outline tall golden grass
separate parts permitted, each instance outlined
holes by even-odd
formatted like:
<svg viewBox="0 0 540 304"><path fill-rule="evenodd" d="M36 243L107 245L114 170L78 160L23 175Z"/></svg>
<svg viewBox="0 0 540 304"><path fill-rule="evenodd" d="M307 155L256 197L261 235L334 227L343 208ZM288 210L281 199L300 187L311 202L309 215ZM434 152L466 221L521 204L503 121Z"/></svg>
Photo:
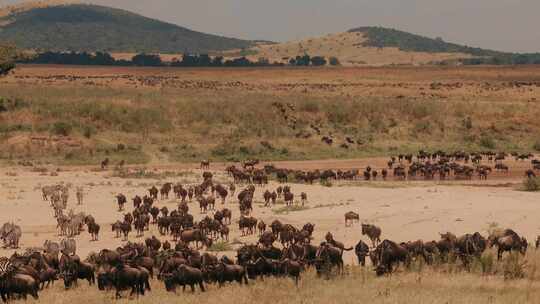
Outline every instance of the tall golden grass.
<svg viewBox="0 0 540 304"><path fill-rule="evenodd" d="M481 262L477 261L467 270L458 264L439 264L435 266L428 266L417 263L408 269L401 266L395 274L377 278L370 267L347 266L344 275L336 275L328 279L317 277L314 271L309 270L303 274L299 285L295 287L294 280L286 278L268 278L264 280L250 281L248 286L243 286L233 283L220 288L215 285L208 285L208 292L202 293L197 289L194 294L188 289L183 293L179 287L177 294L166 292L161 281L151 281L152 291L143 296L130 299L127 293L123 293L124 298L118 301L114 300L114 291L102 292L82 281L76 289L66 291L59 282L53 287L42 292L38 303L195 303L249 304L254 303L268 304L305 303L421 303L498 303L502 304L529 303L538 303L540 296L540 273L536 270L540 262L540 255L533 249L526 255L527 265L521 268L524 259L516 254L508 255L500 262L494 261L488 268L480 266ZM523 273L523 278L509 277L507 271L515 271L518 266ZM482 259L492 259L495 253L489 250Z"/></svg>

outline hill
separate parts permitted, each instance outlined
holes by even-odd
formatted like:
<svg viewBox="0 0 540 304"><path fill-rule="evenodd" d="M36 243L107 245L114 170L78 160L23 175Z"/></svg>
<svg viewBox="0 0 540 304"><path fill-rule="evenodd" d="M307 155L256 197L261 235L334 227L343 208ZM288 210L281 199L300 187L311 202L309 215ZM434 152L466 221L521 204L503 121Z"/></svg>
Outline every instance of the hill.
<svg viewBox="0 0 540 304"><path fill-rule="evenodd" d="M374 47L379 48L392 47L397 48L402 51L415 52L442 53L462 53L477 56L496 56L504 53L500 52L445 42L442 38L438 38L434 39L394 29L379 27L360 27L347 31L350 33L362 33L367 40L361 45L368 47Z"/></svg>
<svg viewBox="0 0 540 304"><path fill-rule="evenodd" d="M39 49L63 51L67 50L80 51L93 51L104 50L114 52L153 52L170 53L187 52L202 53L250 47L254 42L207 34L190 30L176 25L145 17L123 10L100 6L81 4L68 4L70 5L35 6L25 9L11 9L8 14L0 15L0 41L9 41L24 49Z"/></svg>
<svg viewBox="0 0 540 304"><path fill-rule="evenodd" d="M369 65L415 65L441 62L451 60L457 60L470 58L474 57L471 53L453 51L443 52L444 51L434 52L426 49L408 50L401 49L396 45L385 45L381 47L374 46L373 39L366 33L358 31L359 32L349 32L329 34L325 36L309 38L301 40L275 44L261 44L256 46L249 50L251 54L248 57L253 60L262 57L268 58L272 62L276 61L283 62L300 55L307 54L314 56L334 57L338 58L342 65L346 66ZM240 54L230 53L231 56Z"/></svg>
<svg viewBox="0 0 540 304"><path fill-rule="evenodd" d="M370 65L374 66L385 65L413 65L436 64L478 64L501 65L532 64L540 64L540 53L523 54L502 52L446 42L441 38L431 38L394 29L379 27L359 27L343 33L330 34L323 36L276 44L264 43L259 44L246 51L229 52L229 56L248 53L251 60L257 60L257 58L266 58L273 62L285 62L293 58L307 54L313 56L336 57L344 66Z"/></svg>

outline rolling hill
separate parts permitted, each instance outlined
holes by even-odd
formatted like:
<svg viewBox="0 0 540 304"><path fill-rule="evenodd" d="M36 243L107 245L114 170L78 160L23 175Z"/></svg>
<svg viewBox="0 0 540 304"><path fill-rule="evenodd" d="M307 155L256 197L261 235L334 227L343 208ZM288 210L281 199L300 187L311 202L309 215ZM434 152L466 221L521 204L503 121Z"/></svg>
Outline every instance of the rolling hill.
<svg viewBox="0 0 540 304"><path fill-rule="evenodd" d="M404 49L400 48L398 43L391 44L389 43L379 47L369 35L369 33L358 31L350 32L337 33L295 41L276 44L263 44L255 46L249 50L251 52L250 59L255 60L260 57L268 58L272 62L286 62L290 59L300 55L307 54L314 56L323 56L327 58L334 57L338 58L342 65L347 66L370 65L374 66L393 65L413 65L435 63L446 61L455 61L474 57L473 54L462 51L449 49L445 51L441 50L435 51L427 49L411 49L413 48ZM402 40L397 39L398 42Z"/></svg>
<svg viewBox="0 0 540 304"><path fill-rule="evenodd" d="M203 53L233 49L240 49L252 46L255 42L224 37L198 32L172 24L141 16L124 10L94 5L80 4L67 4L63 5L41 5L31 6L24 9L11 9L8 13L0 14L0 41L10 41L20 48L63 51L87 51L132 52L149 52L172 53L184 52Z"/></svg>
<svg viewBox="0 0 540 304"><path fill-rule="evenodd" d="M500 52L445 42L442 38L438 38L434 39L394 29L381 27L360 27L347 31L350 33L362 33L366 39L361 45L368 47L384 48L389 47L397 48L402 51L415 52L442 53L461 53L476 56L496 56L504 53Z"/></svg>
<svg viewBox="0 0 540 304"><path fill-rule="evenodd" d="M258 44L247 51L251 60L263 57L268 59L272 62L286 62L292 58L306 54L313 56L336 57L344 66L373 65L371 66L396 65L453 64L457 63L466 64L540 64L540 53L525 54L501 52L446 42L441 38L430 38L394 29L381 27L359 27L346 32L330 34L323 36L276 44Z"/></svg>

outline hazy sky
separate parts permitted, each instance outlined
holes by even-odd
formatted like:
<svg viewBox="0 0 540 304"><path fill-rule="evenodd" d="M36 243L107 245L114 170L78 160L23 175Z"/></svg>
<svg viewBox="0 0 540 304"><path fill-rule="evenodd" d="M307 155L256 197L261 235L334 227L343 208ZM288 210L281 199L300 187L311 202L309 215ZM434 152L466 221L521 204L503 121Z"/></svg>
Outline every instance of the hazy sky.
<svg viewBox="0 0 540 304"><path fill-rule="evenodd" d="M369 25L377 25L391 27L433 37L442 37L447 41L506 51L540 52L540 0L111 0L87 0L89 2L122 8L200 31L247 39L262 39L278 41L290 40L347 30L354 27ZM18 3L22 0L0 0L0 4Z"/></svg>

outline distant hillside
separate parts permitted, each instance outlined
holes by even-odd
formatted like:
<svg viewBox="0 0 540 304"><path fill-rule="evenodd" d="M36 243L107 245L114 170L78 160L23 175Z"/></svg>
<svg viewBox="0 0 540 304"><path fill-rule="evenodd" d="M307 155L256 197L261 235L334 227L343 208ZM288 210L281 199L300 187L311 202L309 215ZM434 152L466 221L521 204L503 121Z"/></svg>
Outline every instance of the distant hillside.
<svg viewBox="0 0 540 304"><path fill-rule="evenodd" d="M440 38L434 39L398 30L381 27L359 27L348 31L352 33L363 33L367 39L363 44L363 46L370 47L385 48L383 47L394 47L404 51L438 53L463 53L475 56L494 56L502 54L501 52L466 46L446 42Z"/></svg>
<svg viewBox="0 0 540 304"><path fill-rule="evenodd" d="M8 15L0 17L0 41L9 41L21 48L30 49L88 51L94 51L103 50L113 52L150 52L173 53L184 52L203 53L233 49L240 49L252 46L255 42L229 38L197 32L172 24L145 17L123 10L100 6L81 4L64 5L43 7L35 7L24 10L14 10Z"/></svg>
<svg viewBox="0 0 540 304"><path fill-rule="evenodd" d="M366 47L372 47L380 49L389 48L396 48L404 52L421 52L435 54L439 53L450 54L466 54L472 56L469 58L460 58L460 62L464 64L514 65L531 64L540 64L540 53L514 53L502 52L467 46L446 42L441 38L434 39L398 30L380 27L360 27L355 29L349 30L349 33L361 33L366 39L362 45Z"/></svg>
<svg viewBox="0 0 540 304"><path fill-rule="evenodd" d="M247 51L244 51L250 59L255 60L261 57L267 58L272 62L286 62L291 58L308 54L312 56L323 56L327 58L335 57L345 66L372 65L412 65L436 63L447 61L454 61L472 58L472 54L461 52L432 52L423 50L411 51L402 50L396 47L391 46L379 48L371 46L370 40L364 32L346 32L342 33L329 34L324 36L308 38L301 40L275 44L264 44L258 45ZM229 52L231 57L242 53Z"/></svg>

